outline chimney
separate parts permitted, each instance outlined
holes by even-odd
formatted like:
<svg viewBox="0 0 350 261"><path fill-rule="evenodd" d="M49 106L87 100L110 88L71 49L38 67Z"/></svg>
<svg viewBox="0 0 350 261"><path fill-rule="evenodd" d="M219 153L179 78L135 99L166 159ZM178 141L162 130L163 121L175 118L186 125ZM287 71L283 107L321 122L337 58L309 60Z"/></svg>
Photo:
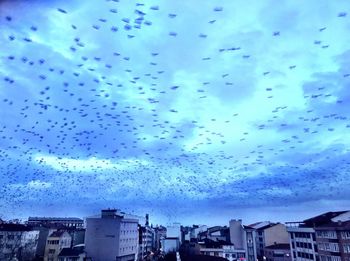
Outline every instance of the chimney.
<svg viewBox="0 0 350 261"><path fill-rule="evenodd" d="M146 217L146 221L145 225L148 226L149 226L149 214L146 214L145 219Z"/></svg>

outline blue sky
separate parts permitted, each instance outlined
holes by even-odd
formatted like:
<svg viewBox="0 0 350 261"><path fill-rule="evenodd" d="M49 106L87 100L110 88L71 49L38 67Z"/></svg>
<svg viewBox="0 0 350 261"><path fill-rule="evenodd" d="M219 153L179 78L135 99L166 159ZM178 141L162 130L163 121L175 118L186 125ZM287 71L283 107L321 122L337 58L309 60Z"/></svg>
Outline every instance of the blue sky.
<svg viewBox="0 0 350 261"><path fill-rule="evenodd" d="M231 218L243 218L247 223L267 219L285 221L302 219L329 210L349 209L350 103L350 50L348 33L350 29L350 3L346 1L155 1L31 1L0 1L0 174L1 212L4 218L33 215L66 215L87 216L106 207L115 207L140 215L150 213L155 222L224 223Z"/></svg>

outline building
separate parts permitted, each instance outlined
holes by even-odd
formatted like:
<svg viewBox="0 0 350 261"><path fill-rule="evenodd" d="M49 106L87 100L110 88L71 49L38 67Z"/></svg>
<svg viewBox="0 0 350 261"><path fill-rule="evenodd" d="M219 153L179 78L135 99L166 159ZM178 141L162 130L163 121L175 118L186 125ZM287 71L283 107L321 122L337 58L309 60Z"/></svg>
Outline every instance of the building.
<svg viewBox="0 0 350 261"><path fill-rule="evenodd" d="M44 261L58 261L58 256L62 249L66 248L70 248L71 246L72 239L68 232L64 231L54 231L48 236L47 241L45 248Z"/></svg>
<svg viewBox="0 0 350 261"><path fill-rule="evenodd" d="M292 261L290 249L290 245L288 244L273 244L275 245L267 246L264 249L264 253L265 257L264 260L269 261Z"/></svg>
<svg viewBox="0 0 350 261"><path fill-rule="evenodd" d="M120 212L115 209L101 210L101 216L97 217L91 217L86 219L85 246L85 250L88 258L90 258L95 261L132 261L137 259L138 253L138 243L139 239L138 224L138 219L126 217L125 213Z"/></svg>
<svg viewBox="0 0 350 261"><path fill-rule="evenodd" d="M72 239L72 246L75 247L73 246L84 244L85 240L85 229L74 229L72 230L67 230L67 232L71 235Z"/></svg>
<svg viewBox="0 0 350 261"><path fill-rule="evenodd" d="M190 226L183 226L181 227L182 235L182 243L186 241L189 242L198 242L198 237L199 233L204 232L208 230L208 227L205 225L194 225Z"/></svg>
<svg viewBox="0 0 350 261"><path fill-rule="evenodd" d="M17 260L15 259L30 260L35 258L37 246L39 235L39 231L31 229L33 228L21 224L17 224L5 223L3 222L0 226L0 260Z"/></svg>
<svg viewBox="0 0 350 261"><path fill-rule="evenodd" d="M27 223L29 225L34 227L37 226L42 226L44 225L53 227L54 226L63 226L68 227L83 228L84 226L84 222L82 219L78 218L70 217L66 218L52 217L29 217Z"/></svg>
<svg viewBox="0 0 350 261"><path fill-rule="evenodd" d="M203 255L221 257L231 261L241 260L256 261L256 252L255 243L256 233L255 229L248 226L242 226L242 220L230 220L229 227L216 227L210 228L206 231L198 233L198 237L201 241L198 242L200 248L199 252Z"/></svg>
<svg viewBox="0 0 350 261"><path fill-rule="evenodd" d="M219 241L228 242L229 240L229 228L225 226L216 226L208 228L206 231L199 232L198 235L198 239L199 241L203 241L204 239L208 239L214 241L221 242Z"/></svg>
<svg viewBox="0 0 350 261"><path fill-rule="evenodd" d="M155 249L155 230L150 226L149 225L149 216L150 215L146 214L146 221L144 226L139 225L139 258L151 255L152 253Z"/></svg>
<svg viewBox="0 0 350 261"><path fill-rule="evenodd" d="M234 247L237 250L244 250L245 254L244 258L249 261L256 261L257 257L256 252L256 234L255 229L252 228L248 226L243 226L242 224L242 220L230 220L229 225L229 234L230 242Z"/></svg>
<svg viewBox="0 0 350 261"><path fill-rule="evenodd" d="M289 244L289 236L285 225L280 223L273 223L266 221L265 222L261 222L248 226L256 230L256 247L257 259L261 261L262 259L263 261L264 253L264 248L271 245L278 244Z"/></svg>
<svg viewBox="0 0 350 261"><path fill-rule="evenodd" d="M286 222L287 230L289 234L290 242L291 257L293 261L302 261L308 260L319 261L318 255L318 251L316 242L316 238L315 231L313 227L308 227L302 222Z"/></svg>
<svg viewBox="0 0 350 261"><path fill-rule="evenodd" d="M336 212L329 212L307 219L302 222L289 222L288 231L290 235L290 244L293 261L305 260L306 259L318 261L350 261L350 211L338 211Z"/></svg>
<svg viewBox="0 0 350 261"><path fill-rule="evenodd" d="M182 235L180 223L173 223L173 224L166 227L166 236L161 239L161 249L165 254L178 251L181 244Z"/></svg>
<svg viewBox="0 0 350 261"><path fill-rule="evenodd" d="M203 232L207 230L208 230L208 226L204 225L199 225L195 227L191 230L190 239L190 240L197 239L198 239L198 237L199 233Z"/></svg>
<svg viewBox="0 0 350 261"><path fill-rule="evenodd" d="M315 231L316 237L316 242L320 261L350 261L350 211L339 211L337 212L328 212L312 218L302 221L307 226L313 226Z"/></svg>
<svg viewBox="0 0 350 261"><path fill-rule="evenodd" d="M181 224L179 223L173 223L172 225L168 225L166 228L166 237L169 238L178 238L178 239L181 245L182 232L181 234Z"/></svg>
<svg viewBox="0 0 350 261"><path fill-rule="evenodd" d="M317 226L315 226L316 240L318 251L320 261L350 261L350 211L343 211L339 212L329 212L317 217L309 219L304 221L306 223L312 222L315 223L317 222Z"/></svg>
<svg viewBox="0 0 350 261"><path fill-rule="evenodd" d="M165 238L166 238L166 228L163 226L158 226L154 228L155 232L155 249L158 250L161 248L161 240Z"/></svg>

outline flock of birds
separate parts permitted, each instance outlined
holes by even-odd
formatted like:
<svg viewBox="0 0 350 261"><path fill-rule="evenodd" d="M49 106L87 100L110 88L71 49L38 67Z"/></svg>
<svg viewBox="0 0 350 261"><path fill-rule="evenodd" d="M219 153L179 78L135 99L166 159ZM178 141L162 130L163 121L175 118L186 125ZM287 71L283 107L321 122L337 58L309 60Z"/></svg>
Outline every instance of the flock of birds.
<svg viewBox="0 0 350 261"><path fill-rule="evenodd" d="M196 204L200 207L244 208L271 204L284 205L321 199L345 199L350 197L348 187L350 112L348 108L350 73L346 36L335 35L336 41L345 41L339 53L344 53L344 59L339 58L340 68L323 74L303 75L303 59L292 59L280 41L299 41L282 38L290 32L279 29L263 33L270 46L266 55L273 57L275 48L282 52L281 65L275 68L267 62L258 60L264 52L253 38L237 43L227 15L231 7L213 5L201 15L197 10L188 10L141 3L126 4L118 0L96 1L69 4L55 0L52 5L35 3L26 12L10 8L9 2L0 3L0 116L0 212L14 216L20 209L25 213L44 213L48 210L64 209L68 213L77 208L85 212L103 207L115 206L131 211L148 207L155 213L160 211L171 217L187 211ZM328 59L327 50L332 49L331 39L324 39L323 34L336 28L305 21L315 34L315 39L300 52ZM350 28L349 17L345 9L331 15L341 27ZM291 90L283 87L289 82L304 76ZM253 41L257 50L249 53ZM27 5L17 0L16 5Z"/></svg>

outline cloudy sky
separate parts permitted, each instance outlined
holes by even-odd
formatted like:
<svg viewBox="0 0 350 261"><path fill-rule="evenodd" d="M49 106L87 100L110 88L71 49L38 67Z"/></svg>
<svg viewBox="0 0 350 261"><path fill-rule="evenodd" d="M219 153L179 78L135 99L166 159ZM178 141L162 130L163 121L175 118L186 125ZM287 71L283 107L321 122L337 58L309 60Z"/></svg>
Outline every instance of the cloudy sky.
<svg viewBox="0 0 350 261"><path fill-rule="evenodd" d="M325 211L350 209L349 171L350 157L350 69L350 1L314 0L269 1L265 0L203 1L138 1L117 0L65 1L6 0L0 2L0 209L3 218L24 217L32 215L87 216L98 212L101 208L114 207L139 215L150 214L154 223L180 221L186 223L226 223L231 218L242 218L245 223L269 219L276 221L300 220Z"/></svg>

